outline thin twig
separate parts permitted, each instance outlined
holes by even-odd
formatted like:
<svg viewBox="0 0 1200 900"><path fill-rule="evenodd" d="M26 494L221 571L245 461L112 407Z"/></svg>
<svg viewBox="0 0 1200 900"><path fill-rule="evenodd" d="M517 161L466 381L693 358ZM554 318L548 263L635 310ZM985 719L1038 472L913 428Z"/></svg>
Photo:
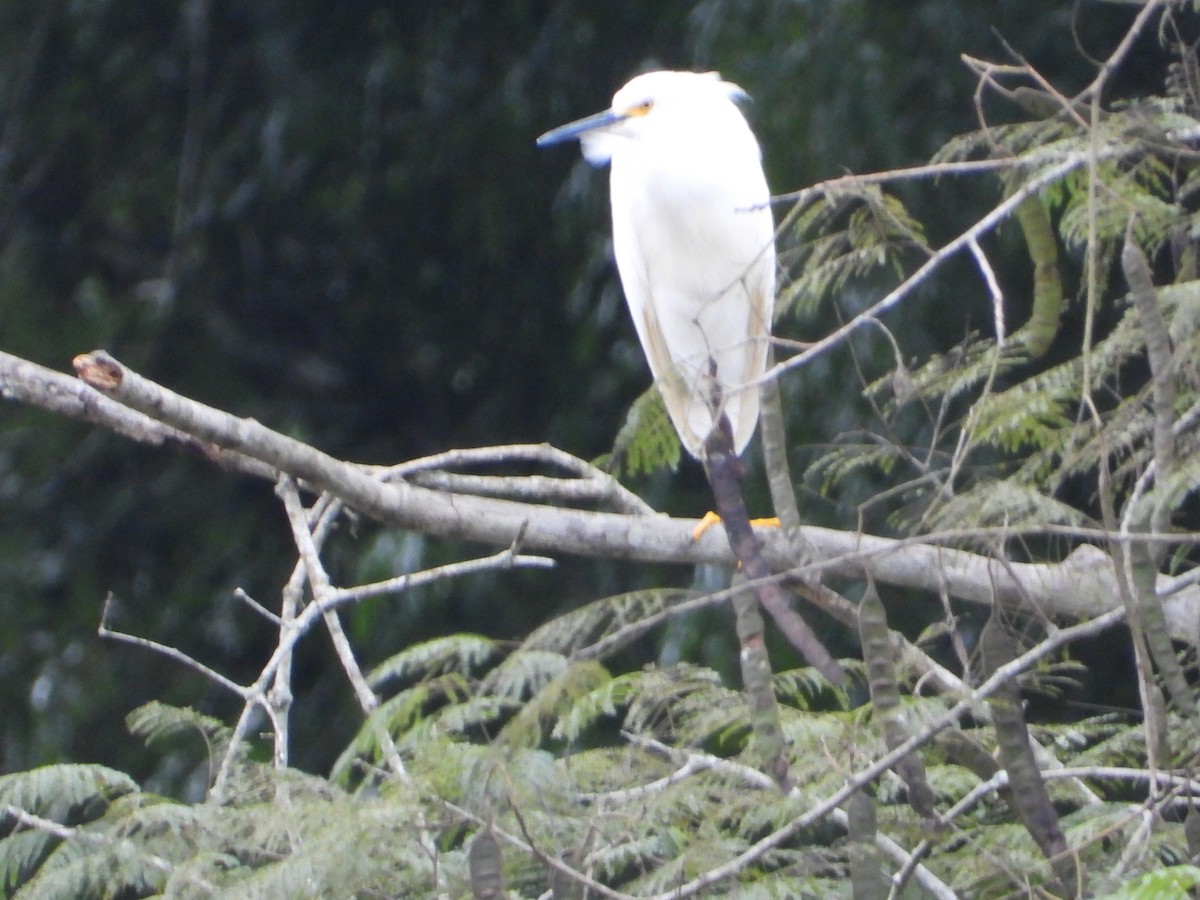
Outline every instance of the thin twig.
<svg viewBox="0 0 1200 900"><path fill-rule="evenodd" d="M147 861L162 872L169 873L174 869L174 864L169 860L159 855L147 852L144 845L135 845L132 840L112 838L109 834L85 828L67 826L41 816L36 815L11 804L2 804L0 808L0 818L9 817L15 820L19 825L48 834L63 840L81 840L94 846L118 846L128 849L138 857Z"/></svg>
<svg viewBox="0 0 1200 900"><path fill-rule="evenodd" d="M817 196L825 194L835 194L863 186L909 180L936 179L948 175L967 175L1004 170L1031 163L1036 160L1036 156L1010 156L968 161L951 161L901 168L875 173L850 174L826 180L797 191L772 196L771 203L805 203Z"/></svg>
<svg viewBox="0 0 1200 900"><path fill-rule="evenodd" d="M324 620L336 652L364 715L369 720L379 706L379 698L370 687L356 660L351 646L330 603L334 591L311 533L307 512L301 502L298 490L293 479L280 478L277 488L291 527L294 541L305 568L305 573L313 594L313 600L300 619L316 611ZM374 723L374 730L389 766L395 774L407 783L412 783L406 767L390 734L380 723Z"/></svg>
<svg viewBox="0 0 1200 900"><path fill-rule="evenodd" d="M992 302L994 326L997 350L1002 350L1005 342L1006 334L1006 328L1004 314L1004 296L995 273L989 261L979 245L976 239L972 239L967 243L973 259L974 258L988 288Z"/></svg>
<svg viewBox="0 0 1200 900"><path fill-rule="evenodd" d="M387 479L401 477L429 487L455 490L471 488L463 492L491 496L510 496L525 499L561 499L606 501L617 511L635 515L658 515L655 510L611 475L588 462L547 444L517 444L452 450L413 460L383 469ZM443 470L460 467L508 465L514 463L545 465L562 469L576 476L575 481L535 476L492 480L490 476L474 476L480 480ZM538 487L551 493L541 495L537 493ZM441 484L434 478L445 479Z"/></svg>
<svg viewBox="0 0 1200 900"><path fill-rule="evenodd" d="M34 814L11 804L0 805L0 816L16 819L17 824L32 830L36 830L64 840L70 840L76 837L80 832L78 828L64 825L52 820Z"/></svg>
<svg viewBox="0 0 1200 900"><path fill-rule="evenodd" d="M676 770L665 776L640 785L601 793L592 793L584 792L576 795L580 802L596 805L603 804L619 805L658 794L670 787L688 779L693 775L713 768L713 763L699 754L688 753L684 762ZM772 786L775 784L763 773L753 770Z"/></svg>
<svg viewBox="0 0 1200 900"><path fill-rule="evenodd" d="M99 636L145 649L160 654L196 671L206 678L244 699L250 698L252 689L242 686L183 652L174 647L162 644L157 641L109 629L107 623L113 598L111 592L106 599L97 631Z"/></svg>
<svg viewBox="0 0 1200 900"><path fill-rule="evenodd" d="M456 578L475 573L503 568L553 568L557 564L554 559L542 556L516 554L510 549L487 557L443 565L436 569L438 579ZM351 588L336 588L331 590L325 600L328 607L332 608L374 597L408 590L420 584L428 584L430 569Z"/></svg>
<svg viewBox="0 0 1200 900"><path fill-rule="evenodd" d="M564 874L597 895L615 900L641 900L638 897L613 889L565 863L556 857L542 851L529 842L498 826L494 823L455 803L439 798L441 805L456 817L480 827L490 828L493 834L499 839L521 851L539 859L546 865Z"/></svg>
<svg viewBox="0 0 1200 900"><path fill-rule="evenodd" d="M261 604L251 596L242 588L239 587L234 589L233 594L234 598L244 603L247 607L273 624L277 626L281 623L280 617Z"/></svg>
<svg viewBox="0 0 1200 900"><path fill-rule="evenodd" d="M766 380L780 377L785 372L804 365L842 343L862 325L874 319L907 297L950 258L1007 219L1024 199L1061 179L1087 162L1087 154L1073 153L1025 183L964 232L933 253L917 270L889 293L830 334L814 342L810 348L771 367L762 377L751 383L757 385Z"/></svg>
<svg viewBox="0 0 1200 900"><path fill-rule="evenodd" d="M1093 81L1075 98L1075 102L1086 99L1090 99L1097 104L1110 78L1131 50L1152 18L1168 6L1171 0L1148 0L1140 11L1116 48L1103 63Z"/></svg>

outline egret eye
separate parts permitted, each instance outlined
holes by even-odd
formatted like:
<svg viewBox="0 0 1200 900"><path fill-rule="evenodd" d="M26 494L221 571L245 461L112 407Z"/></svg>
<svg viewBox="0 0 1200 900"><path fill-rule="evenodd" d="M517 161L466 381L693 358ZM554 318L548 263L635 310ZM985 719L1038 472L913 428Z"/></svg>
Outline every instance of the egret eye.
<svg viewBox="0 0 1200 900"><path fill-rule="evenodd" d="M636 105L629 110L629 114L633 116L644 116L654 107L654 100L646 99Z"/></svg>

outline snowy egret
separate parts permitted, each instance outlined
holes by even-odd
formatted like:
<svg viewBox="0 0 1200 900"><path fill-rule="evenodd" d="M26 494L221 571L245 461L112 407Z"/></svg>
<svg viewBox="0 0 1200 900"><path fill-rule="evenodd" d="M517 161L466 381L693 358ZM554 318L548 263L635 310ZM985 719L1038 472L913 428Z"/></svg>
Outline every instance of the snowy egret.
<svg viewBox="0 0 1200 900"><path fill-rule="evenodd" d="M596 166L611 162L611 199L614 252L625 295L643 350L681 441L693 457L704 458L704 444L724 414L731 431L735 452L741 454L753 434L758 418L760 390L755 382L765 370L775 285L773 223L759 146L735 101L746 94L716 74L658 70L635 77L615 94L611 109L553 130L537 139L540 147L579 138L585 157Z"/></svg>
<svg viewBox="0 0 1200 900"><path fill-rule="evenodd" d="M539 147L579 138L585 158L595 165L611 164L611 201L614 252L626 299L645 355L683 446L704 465L730 545L764 605L795 646L831 680L841 684L844 673L805 622L790 609L766 562L742 500L739 459L756 428L760 404L758 381L765 371L774 298L775 272L774 228L759 145L735 101L746 94L715 73L659 71L638 75L615 93L610 109L542 134ZM762 646L760 633L743 635L743 658Z"/></svg>

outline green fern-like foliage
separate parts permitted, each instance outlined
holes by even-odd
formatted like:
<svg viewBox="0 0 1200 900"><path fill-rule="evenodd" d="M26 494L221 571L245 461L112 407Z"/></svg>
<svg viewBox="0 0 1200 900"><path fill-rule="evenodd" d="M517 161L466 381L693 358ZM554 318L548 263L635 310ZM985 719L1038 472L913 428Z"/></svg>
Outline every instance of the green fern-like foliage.
<svg viewBox="0 0 1200 900"><path fill-rule="evenodd" d="M368 681L375 688L392 679L425 679L431 676L451 672L469 674L490 661L498 652L497 642L482 636L459 634L413 645L380 664L370 673Z"/></svg>
<svg viewBox="0 0 1200 900"><path fill-rule="evenodd" d="M1074 169L1039 193L1063 249L1092 253L1095 262L1074 289L1108 324L1092 333L1090 343L1045 366L1029 358L1027 342L977 334L912 371L882 373L867 389L889 421L920 437L928 446L900 446L886 430L878 440L837 446L811 467L810 482L832 491L870 467L902 482L908 469L912 488L897 494L892 521L898 526L967 530L980 526L1090 523L1084 510L1068 508L1056 495L1068 478L1097 480L1102 469L1112 473L1117 491L1129 489L1152 459L1153 413L1145 368L1145 339L1136 311L1126 305L1117 257L1127 236L1153 259L1176 262L1176 282L1158 286L1157 301L1172 339L1176 405L1180 416L1200 399L1196 374L1198 312L1193 243L1199 221L1187 202L1197 179L1190 166L1178 166L1176 152L1189 152L1184 144L1173 146L1170 135L1190 133L1195 121L1181 112L1188 98L1172 94L1103 111L1096 132L1067 115L990 128L954 139L935 158L934 163L965 161L984 153L1015 159L1000 180L1002 192L1011 193L1065 159L1080 160ZM1195 471L1171 472L1160 487L1175 510L1196 487ZM810 251L808 266L797 283L838 285L820 248ZM841 255L839 265L852 269L872 245L881 254L887 243L874 234L868 244ZM1111 148L1093 167L1082 164L1098 148ZM1194 442L1194 427L1177 435L1181 449ZM1020 322L1009 324L1009 332L1019 332Z"/></svg>
<svg viewBox="0 0 1200 900"><path fill-rule="evenodd" d="M53 822L74 823L85 822L100 816L107 807L122 797L137 791L137 785L125 774L105 767L92 765L53 765L0 777L0 821L4 820L4 808L15 809ZM32 873L46 866L56 844L55 835L40 829L15 829L0 839L0 889L9 892L26 881Z"/></svg>
<svg viewBox="0 0 1200 900"><path fill-rule="evenodd" d="M101 804L138 789L136 785L126 774L102 766L90 765L53 765L0 777L0 803L13 806L35 815L61 819L95 804Z"/></svg>
<svg viewBox="0 0 1200 900"><path fill-rule="evenodd" d="M780 261L794 272L793 280L783 288L777 301L777 318L810 312L823 298L843 292L848 288L883 271L896 276L902 273L904 261L917 249L926 249L923 226L908 211L897 197L886 193L875 184L819 195L797 215L791 229L796 237L795 249L782 251Z"/></svg>
<svg viewBox="0 0 1200 900"><path fill-rule="evenodd" d="M732 859L825 798L886 749L869 707L846 710L843 696L809 668L780 672L775 684L797 788L788 796L754 778L746 704L715 672L689 664L609 676L599 659L577 664L547 648L492 648L485 663L459 652L413 652L429 664L410 668L392 698L422 696L401 715L381 714L363 733L383 724L403 751L405 777L389 774L378 746L358 739L348 751L351 785L244 761L237 764L221 799L185 804L142 792L127 777L97 767L59 767L4 777L0 803L38 813L62 827L54 834L8 815L0 843L4 891L15 897L205 896L274 897L471 895L470 848L486 822L496 830L503 884L512 896L538 896L552 881L545 854L633 896L661 892L708 871L717 859ZM1035 885L1049 882L1048 866L1000 793L991 792L955 820L953 832L931 846L924 864L962 895L1008 897L1017 877ZM793 834L728 880L709 885L705 896L840 895L855 851L838 828L818 822ZM1101 777L1088 779L1088 794L1067 778L1048 783L1068 839L1086 862L1105 860L1109 843L1132 835L1139 826L1136 783ZM1077 765L1144 767L1146 746L1136 723L1110 715L1068 724L1037 726L1038 740L1071 753ZM907 802L905 782L889 771L872 787L880 831L910 847L928 837L927 826ZM931 744L921 751L935 804L946 810L979 784L980 776ZM1146 868L1187 858L1182 823L1166 821L1146 845ZM913 696L903 682L900 713L915 734L939 718L952 699ZM997 746L991 727L981 721L963 728L987 755ZM194 714L157 705L136 720L186 721ZM1121 882L1098 876L1095 890L1121 889ZM865 691L865 672L850 664L857 691ZM481 728L477 709L500 710ZM460 649L478 646L478 637L463 634ZM1174 716L1171 727L1185 734L1187 721ZM680 767L690 758L695 768L681 776ZM458 671L447 671L445 660L459 660ZM536 855L511 843L537 846Z"/></svg>
<svg viewBox="0 0 1200 900"><path fill-rule="evenodd" d="M208 755L213 758L219 758L225 753L229 743L229 728L218 720L189 709L181 709L157 702L151 702L131 712L125 721L129 730L149 743L166 740L178 736L190 737L199 736L205 743Z"/></svg>
<svg viewBox="0 0 1200 900"><path fill-rule="evenodd" d="M651 386L633 403L615 439L612 451L606 458L598 462L618 476L632 476L651 473L661 468L676 469L681 458L682 446L668 414L660 392L656 386Z"/></svg>
<svg viewBox="0 0 1200 900"><path fill-rule="evenodd" d="M1189 896L1189 892L1200 886L1200 868L1193 865L1177 865L1163 868L1158 871L1144 874L1123 885L1111 893L1104 896L1101 900L1156 900L1160 898Z"/></svg>

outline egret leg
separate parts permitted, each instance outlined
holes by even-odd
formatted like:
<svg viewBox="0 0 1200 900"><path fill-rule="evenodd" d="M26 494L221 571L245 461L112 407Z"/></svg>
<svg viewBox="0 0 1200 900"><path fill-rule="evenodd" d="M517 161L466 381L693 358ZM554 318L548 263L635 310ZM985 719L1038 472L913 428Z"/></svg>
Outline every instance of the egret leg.
<svg viewBox="0 0 1200 900"><path fill-rule="evenodd" d="M728 426L715 428L706 442L704 461L707 476L714 493L715 504L733 551L747 579L755 583L754 588L760 602L795 647L833 684L842 685L845 679L844 672L804 620L792 610L783 591L777 583L769 580L772 573L763 554L761 545L753 530L741 491L741 466L733 447ZM720 424L726 425L723 416Z"/></svg>
<svg viewBox="0 0 1200 900"><path fill-rule="evenodd" d="M701 518L693 530L692 535L693 541L697 541L714 525L720 522L722 518L714 511L710 510Z"/></svg>

